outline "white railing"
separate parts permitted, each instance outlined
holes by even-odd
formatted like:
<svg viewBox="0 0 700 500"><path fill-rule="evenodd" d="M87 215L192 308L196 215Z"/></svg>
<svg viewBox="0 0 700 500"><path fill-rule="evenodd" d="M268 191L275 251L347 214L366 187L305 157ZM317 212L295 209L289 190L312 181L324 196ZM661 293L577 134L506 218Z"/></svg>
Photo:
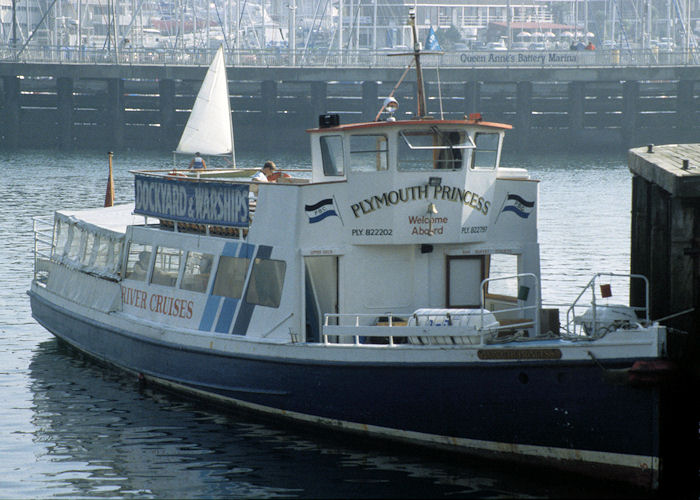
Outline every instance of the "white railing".
<svg viewBox="0 0 700 500"><path fill-rule="evenodd" d="M518 288L518 305L511 308L505 308L492 311L495 314L503 316L509 315L516 316L515 322L511 322L502 328L524 327L527 328L534 326L535 335L540 335L540 316L539 312L542 307L539 283L539 279L534 273L519 273L521 274L510 275L484 279L481 283L480 287L482 310L486 303L488 284L500 281L511 281L516 280ZM534 292L535 296L530 305L520 305L528 301L531 288ZM531 287L526 287L522 282L527 281L531 283ZM530 318L527 318L527 311L533 311Z"/></svg>
<svg viewBox="0 0 700 500"><path fill-rule="evenodd" d="M374 322L377 318L377 314L348 313L326 313L324 317L324 322L322 335L324 344L334 344L379 347L372 339L381 339L381 345L395 346L397 344L432 344L436 345L457 344L483 345L498 332L500 327L496 324L484 324L482 315L479 325L471 328L458 326L427 324L418 324L421 318L435 317L435 313L415 314L408 315L415 319L415 325L408 326L408 318L398 320L394 319L403 316L388 314L386 323L379 324L361 324L362 318ZM330 324L331 320L346 324ZM460 316L456 312L452 317Z"/></svg>
<svg viewBox="0 0 700 500"><path fill-rule="evenodd" d="M33 217L34 248L34 280L44 282L48 276L48 268L46 265L51 259L54 246L53 236L54 224L53 219L38 217Z"/></svg>
<svg viewBox="0 0 700 500"><path fill-rule="evenodd" d="M443 310L429 309L424 312L406 315L388 313L379 319L386 318L382 321L378 321L378 315L366 313L325 313L322 336L325 344L375 345L378 338L383 345L409 344L430 345L458 344L483 345L499 341L499 334L506 331L520 337L520 332L534 328L534 332L539 332L539 292L536 291L535 304L491 311L485 309L461 310ZM512 314L515 318L502 324L495 318L495 314ZM535 275L523 274L506 278L534 278L534 285L537 290L537 281ZM525 317L528 310L535 310L532 318ZM512 335L506 335L503 340L512 339ZM460 324L463 319L467 320L466 325Z"/></svg>
<svg viewBox="0 0 700 500"><path fill-rule="evenodd" d="M622 278L628 281L628 285L633 279L642 280L644 283L644 306L632 307L636 314L642 312L642 318L640 318L644 324L650 324L649 297L649 281L645 276L637 274L601 273L596 273L582 290L567 310L565 331L567 335L591 338L597 338L602 333L601 326L608 321L600 321L598 317L600 313L598 304L601 298L606 298L603 292L603 286L608 287L606 292L611 294L611 284L601 285L601 290L597 291L596 286L597 281L602 277L615 278ZM582 308L590 311L591 315L585 322L576 320L580 317L575 313ZM591 293L591 299L590 303L582 304L579 303L589 289ZM588 327L588 331L584 330Z"/></svg>

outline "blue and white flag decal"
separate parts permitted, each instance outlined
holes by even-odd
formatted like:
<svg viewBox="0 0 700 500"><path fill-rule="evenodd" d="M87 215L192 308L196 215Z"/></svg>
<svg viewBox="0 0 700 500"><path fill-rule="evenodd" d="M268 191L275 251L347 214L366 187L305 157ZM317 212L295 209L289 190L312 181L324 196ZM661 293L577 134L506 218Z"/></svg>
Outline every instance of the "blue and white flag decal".
<svg viewBox="0 0 700 500"><path fill-rule="evenodd" d="M434 30L431 25L426 41L425 46L426 50L433 51L438 51L442 50L437 38L436 34Z"/></svg>
<svg viewBox="0 0 700 500"><path fill-rule="evenodd" d="M334 201L332 198L328 198L311 205L305 205L305 210L306 214L309 218L309 223L316 223L328 217L333 216L339 217L338 211Z"/></svg>
<svg viewBox="0 0 700 500"><path fill-rule="evenodd" d="M528 218L535 204L534 202L528 201L516 194L508 194L508 195L501 211L501 212L512 212L522 218Z"/></svg>

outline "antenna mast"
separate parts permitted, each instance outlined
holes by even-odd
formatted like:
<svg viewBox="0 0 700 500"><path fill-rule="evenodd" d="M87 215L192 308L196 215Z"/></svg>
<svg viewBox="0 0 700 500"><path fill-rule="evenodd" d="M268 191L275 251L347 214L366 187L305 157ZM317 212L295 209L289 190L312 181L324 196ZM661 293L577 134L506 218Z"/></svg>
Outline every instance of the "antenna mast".
<svg viewBox="0 0 700 500"><path fill-rule="evenodd" d="M412 28L412 32L414 44L414 57L416 65L417 91L417 117L420 118L426 115L426 105L422 71L420 61L421 43L418 41L417 30L415 23L415 10L409 10L409 22Z"/></svg>

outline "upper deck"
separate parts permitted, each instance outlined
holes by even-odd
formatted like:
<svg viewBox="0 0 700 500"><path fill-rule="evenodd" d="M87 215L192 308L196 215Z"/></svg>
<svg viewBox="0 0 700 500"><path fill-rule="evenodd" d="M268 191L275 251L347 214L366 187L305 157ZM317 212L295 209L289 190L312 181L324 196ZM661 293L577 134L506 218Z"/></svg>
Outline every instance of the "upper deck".
<svg viewBox="0 0 700 500"><path fill-rule="evenodd" d="M300 245L309 246L371 244L471 243L503 238L536 241L536 218L529 215L535 211L537 187L524 169L500 168L502 141L509 125L474 120L390 120L344 125L335 123L310 130L312 161L309 170L286 170L293 176L273 183L258 183L251 180L254 170L188 171L135 171L135 213L179 223L181 228L194 225L237 228L233 233L264 239L280 231L296 235ZM518 214L516 220L499 216L503 210ZM498 233L490 230L498 220L502 228Z"/></svg>

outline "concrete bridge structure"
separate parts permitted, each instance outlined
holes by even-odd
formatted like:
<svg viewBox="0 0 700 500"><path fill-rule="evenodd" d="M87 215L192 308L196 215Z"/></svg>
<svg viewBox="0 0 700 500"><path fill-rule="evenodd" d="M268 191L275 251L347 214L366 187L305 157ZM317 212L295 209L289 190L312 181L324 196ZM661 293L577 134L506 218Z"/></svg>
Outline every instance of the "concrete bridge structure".
<svg viewBox="0 0 700 500"><path fill-rule="evenodd" d="M700 142L700 65L626 65L606 66L566 64L553 66L540 65L464 66L429 67L424 70L429 114L455 119L479 111L486 120L514 124L507 147L523 150L554 149L624 149L649 143ZM0 62L0 149L26 148L153 149L171 151L176 145L206 70L206 65L8 62ZM390 94L404 72L405 65L363 67L356 64L351 67L293 67L256 65L227 67L237 149L289 148L302 151L309 147L304 129L316 126L319 113L338 113L342 123L374 119L384 97ZM415 76L411 71L394 94L400 104L398 119L415 115Z"/></svg>

